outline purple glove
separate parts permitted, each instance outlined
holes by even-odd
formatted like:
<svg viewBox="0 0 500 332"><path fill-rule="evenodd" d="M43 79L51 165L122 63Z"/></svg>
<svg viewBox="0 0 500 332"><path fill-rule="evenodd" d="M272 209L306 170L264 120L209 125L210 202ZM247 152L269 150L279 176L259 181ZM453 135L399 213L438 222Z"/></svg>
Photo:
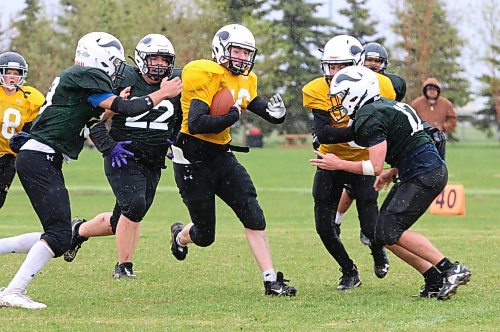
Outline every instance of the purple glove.
<svg viewBox="0 0 500 332"><path fill-rule="evenodd" d="M132 143L132 141L119 141L113 149L110 154L112 162L112 167L116 167L121 168L122 164L126 165L127 163L126 157L131 156L129 157L134 157L134 153L125 149L124 147Z"/></svg>
<svg viewBox="0 0 500 332"><path fill-rule="evenodd" d="M171 149L171 145L172 146L174 142L170 139L167 139L167 152L169 148L170 149ZM170 152L166 154L166 157L171 160L174 158L172 157L174 157L172 152Z"/></svg>

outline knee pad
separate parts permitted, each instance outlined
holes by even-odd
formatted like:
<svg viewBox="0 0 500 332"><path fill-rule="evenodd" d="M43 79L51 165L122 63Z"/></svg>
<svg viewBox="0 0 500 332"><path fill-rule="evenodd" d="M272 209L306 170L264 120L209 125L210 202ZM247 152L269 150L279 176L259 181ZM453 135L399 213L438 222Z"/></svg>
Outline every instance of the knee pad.
<svg viewBox="0 0 500 332"><path fill-rule="evenodd" d="M202 227L195 225L192 226L189 232L191 239L195 245L202 247L207 247L214 243L215 239L215 225L214 223L214 227Z"/></svg>
<svg viewBox="0 0 500 332"><path fill-rule="evenodd" d="M130 202L127 207L127 209L122 209L122 214L126 217L132 221L137 222L141 222L144 217L147 211L146 201L144 197L140 196L138 197L134 197Z"/></svg>
<svg viewBox="0 0 500 332"><path fill-rule="evenodd" d="M404 231L405 230L398 227L396 227L396 221L394 216L390 215L383 215L383 218L379 218L375 231L374 237L375 241L375 244L380 245L392 245L396 243L399 239Z"/></svg>
<svg viewBox="0 0 500 332"><path fill-rule="evenodd" d="M241 221L244 227L251 230L261 231L266 229L266 223L265 219L264 214L255 196L250 196L247 200L246 208L245 210L249 213L244 213L240 218Z"/></svg>

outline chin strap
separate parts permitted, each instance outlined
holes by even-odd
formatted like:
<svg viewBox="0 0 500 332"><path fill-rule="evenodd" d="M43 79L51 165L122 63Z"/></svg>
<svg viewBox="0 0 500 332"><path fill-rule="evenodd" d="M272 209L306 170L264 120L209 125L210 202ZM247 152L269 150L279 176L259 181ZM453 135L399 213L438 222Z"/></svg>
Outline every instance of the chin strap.
<svg viewBox="0 0 500 332"><path fill-rule="evenodd" d="M29 91L24 91L20 86L16 85L15 88L16 88L16 92L19 91L21 91L22 92L25 99L29 98L27 97L32 93Z"/></svg>

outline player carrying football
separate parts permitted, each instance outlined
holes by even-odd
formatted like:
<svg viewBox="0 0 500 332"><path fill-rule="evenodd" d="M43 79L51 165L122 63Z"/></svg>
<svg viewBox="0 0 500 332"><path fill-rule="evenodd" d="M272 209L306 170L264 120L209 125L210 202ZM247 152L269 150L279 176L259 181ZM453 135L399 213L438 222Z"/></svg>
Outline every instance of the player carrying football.
<svg viewBox="0 0 500 332"><path fill-rule="evenodd" d="M269 245L266 234L266 221L262 210L257 200L256 190L249 175L231 151L230 127L238 120L242 108L250 111L272 123L279 124L285 120L286 108L279 94L276 94L269 100L257 95L257 77L252 71L257 50L253 35L246 27L236 24L230 24L219 29L213 38L212 47L213 60L198 60L188 63L184 68L182 74L183 85L181 101L183 113L183 119L181 130L173 147L175 179L181 195L190 213L191 223L184 226L180 223L174 223L171 228L171 250L176 259L182 260L186 258L189 242L202 247L210 246L215 240L215 196L221 198L235 213L243 225L249 246L263 275L266 295L291 296L296 295L296 289L286 284L282 273L274 271ZM218 116L209 115L209 108L214 95L223 88L228 88L233 94L235 103L226 115Z"/></svg>

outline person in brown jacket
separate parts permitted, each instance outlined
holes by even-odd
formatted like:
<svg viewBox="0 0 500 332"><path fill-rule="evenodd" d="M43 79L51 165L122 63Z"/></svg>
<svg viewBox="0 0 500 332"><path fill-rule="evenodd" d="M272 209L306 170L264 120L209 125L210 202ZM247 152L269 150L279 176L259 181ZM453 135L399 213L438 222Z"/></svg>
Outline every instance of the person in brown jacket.
<svg viewBox="0 0 500 332"><path fill-rule="evenodd" d="M427 121L429 125L436 128L441 132L445 134L451 132L456 127L457 121L457 115L454 109L454 105L446 98L440 95L441 89L441 83L435 78L431 77L424 81L422 90L424 95L418 97L411 102L411 106L422 120ZM437 145L438 151L442 159L445 160L445 141L443 144Z"/></svg>

